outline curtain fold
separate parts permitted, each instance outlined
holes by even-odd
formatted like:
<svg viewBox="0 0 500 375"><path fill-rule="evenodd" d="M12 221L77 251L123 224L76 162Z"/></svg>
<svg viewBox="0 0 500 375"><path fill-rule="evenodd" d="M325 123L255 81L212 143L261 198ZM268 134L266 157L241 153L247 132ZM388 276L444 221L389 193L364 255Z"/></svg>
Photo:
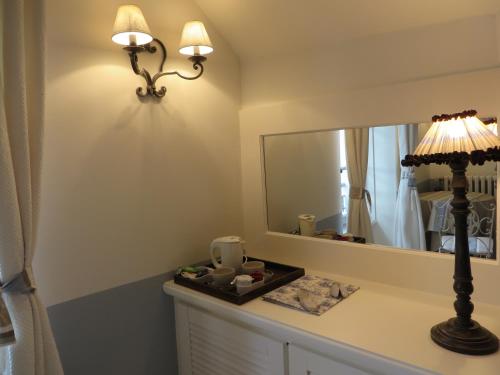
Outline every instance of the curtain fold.
<svg viewBox="0 0 500 375"><path fill-rule="evenodd" d="M425 235L421 206L416 185L414 167L401 167L401 174L396 203L393 245L397 247L404 248L426 250ZM401 161L407 154L413 153L417 144L418 138L418 126L414 125L399 125L397 130L398 132L399 156Z"/></svg>
<svg viewBox="0 0 500 375"><path fill-rule="evenodd" d="M43 12L45 3L39 0L10 0L0 2L0 66L0 168L1 174L0 185L0 372L7 375L57 375L63 373L45 308L38 297L31 267L35 245L38 209L42 132L43 128L44 56ZM12 323L13 331L8 325Z"/></svg>
<svg viewBox="0 0 500 375"><path fill-rule="evenodd" d="M367 204L367 192L365 188L368 163L369 137L369 128L361 128L359 129L345 129L346 157L349 183L350 185L348 211L348 222L347 229L351 234L365 238L367 242L373 242L372 227Z"/></svg>

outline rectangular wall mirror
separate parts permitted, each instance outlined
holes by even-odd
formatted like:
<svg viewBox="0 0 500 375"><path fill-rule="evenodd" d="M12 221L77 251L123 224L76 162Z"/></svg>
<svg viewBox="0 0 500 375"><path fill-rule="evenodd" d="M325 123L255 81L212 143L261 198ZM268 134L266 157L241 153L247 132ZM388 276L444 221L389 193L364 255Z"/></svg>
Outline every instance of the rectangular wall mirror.
<svg viewBox="0 0 500 375"><path fill-rule="evenodd" d="M450 254L454 252L454 224L450 206L451 196L451 171L447 165L424 165L417 168L401 167L400 160L414 149L431 124L419 123L363 128L263 136L268 229L277 232L362 243L372 243L394 247ZM497 163L488 162L481 166L468 166L467 173L469 186L468 197L470 201L469 230L469 244L471 256L496 259L496 197Z"/></svg>

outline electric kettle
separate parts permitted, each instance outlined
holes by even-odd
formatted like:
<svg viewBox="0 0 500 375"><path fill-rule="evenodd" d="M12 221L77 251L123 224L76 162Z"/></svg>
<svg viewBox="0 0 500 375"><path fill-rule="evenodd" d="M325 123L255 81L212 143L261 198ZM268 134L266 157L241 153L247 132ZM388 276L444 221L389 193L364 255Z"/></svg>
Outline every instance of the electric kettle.
<svg viewBox="0 0 500 375"><path fill-rule="evenodd" d="M225 237L221 237L213 240L210 247L210 254L213 265L217 268L226 267L231 267L236 270L240 270L243 263L247 263L247 258L245 254L245 250L243 248L244 241L238 236L227 236ZM220 252L220 263L217 259L215 253L217 248Z"/></svg>

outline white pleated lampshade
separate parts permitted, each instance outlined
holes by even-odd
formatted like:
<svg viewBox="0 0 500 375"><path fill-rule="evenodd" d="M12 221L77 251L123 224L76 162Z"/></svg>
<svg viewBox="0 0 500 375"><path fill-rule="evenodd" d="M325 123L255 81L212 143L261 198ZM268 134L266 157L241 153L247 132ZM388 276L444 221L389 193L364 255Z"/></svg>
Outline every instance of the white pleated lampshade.
<svg viewBox="0 0 500 375"><path fill-rule="evenodd" d="M495 119L491 119L487 121L484 122L487 128L497 136L498 136L497 121L496 117Z"/></svg>
<svg viewBox="0 0 500 375"><path fill-rule="evenodd" d="M422 155L445 154L455 152L465 152L470 153L477 150L485 150L495 147L500 147L500 139L487 128L476 116L474 111L466 111L459 114L436 116L433 117L433 123L417 147L413 154L416 155Z"/></svg>
<svg viewBox="0 0 500 375"><path fill-rule="evenodd" d="M127 46L137 46L149 43L153 40L149 26L148 26L141 10L137 5L121 5L118 9L113 29L112 39L115 43Z"/></svg>
<svg viewBox="0 0 500 375"><path fill-rule="evenodd" d="M203 23L199 21L191 21L186 23L183 29L179 50L181 54L192 56L199 55L205 55L213 52L213 46Z"/></svg>

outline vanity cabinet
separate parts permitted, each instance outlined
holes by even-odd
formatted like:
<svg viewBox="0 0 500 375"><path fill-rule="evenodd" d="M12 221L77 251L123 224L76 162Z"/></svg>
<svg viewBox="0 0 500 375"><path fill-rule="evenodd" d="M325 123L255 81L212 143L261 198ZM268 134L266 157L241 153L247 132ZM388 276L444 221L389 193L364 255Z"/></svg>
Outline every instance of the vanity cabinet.
<svg viewBox="0 0 500 375"><path fill-rule="evenodd" d="M400 375L498 375L500 366L500 352L482 357L466 356L446 350L433 343L429 335L429 327L437 321L448 315L448 300L439 305L441 297L424 295L405 289L398 289L365 283L356 294L321 316L314 316L256 299L239 306L211 297L168 281L163 286L164 292L173 297L175 308L179 375ZM476 305L495 332L500 332L500 308ZM428 303L429 298L433 298L434 304ZM417 319L407 320L413 316Z"/></svg>
<svg viewBox="0 0 500 375"><path fill-rule="evenodd" d="M175 304L175 311L179 375L372 375L376 374L397 375L431 374L426 372L403 366L394 362L378 357L340 350L328 349L331 356L317 354L313 351L296 345L285 337L289 334L284 330L278 334L279 338L273 338L272 334L262 334L262 327L248 326L248 322L243 319L240 322L226 319L176 299Z"/></svg>

